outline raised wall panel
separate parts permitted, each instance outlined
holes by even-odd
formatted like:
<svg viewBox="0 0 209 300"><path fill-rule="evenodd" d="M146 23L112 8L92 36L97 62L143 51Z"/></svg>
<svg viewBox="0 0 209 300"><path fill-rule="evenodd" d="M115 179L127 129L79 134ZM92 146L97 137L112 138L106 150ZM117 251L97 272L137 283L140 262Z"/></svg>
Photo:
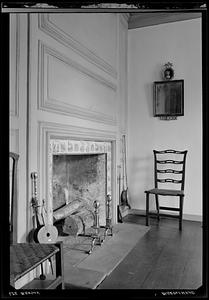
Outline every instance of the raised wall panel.
<svg viewBox="0 0 209 300"><path fill-rule="evenodd" d="M118 101L118 105L119 125L119 129L121 134L125 134L126 133L127 125L127 75L127 30L128 28L127 19L126 15L121 14L119 15L118 16L118 95L119 93Z"/></svg>
<svg viewBox="0 0 209 300"><path fill-rule="evenodd" d="M43 110L47 110L63 114L67 114L82 118L93 120L110 124L115 124L116 104L116 92L117 86L113 83L100 75L95 73L92 71L54 49L50 48L39 41L39 82L39 108Z"/></svg>
<svg viewBox="0 0 209 300"><path fill-rule="evenodd" d="M19 129L10 129L9 142L9 151L12 152L19 154ZM9 215L10 217L9 222L11 222L11 214L12 206L11 208L12 198L12 190L13 166L13 160L10 156L9 161L9 213L10 211ZM17 209L18 205L19 204L15 203L13 205L13 237L14 241L17 241ZM17 186L19 186L19 164L17 164ZM17 200L19 197L19 191L17 188Z"/></svg>
<svg viewBox="0 0 209 300"><path fill-rule="evenodd" d="M9 143L9 150L12 152L14 152L18 154L19 152L19 129L12 129L10 130Z"/></svg>
<svg viewBox="0 0 209 300"><path fill-rule="evenodd" d="M27 138L27 90L28 86L27 83L27 39L27 14L10 14L10 66L10 89L9 100L10 108L9 129L10 127L9 136L9 151L19 154L18 167L18 192L17 215L17 224L16 228L17 240L19 242L23 242L26 240L27 220L27 211L28 197L26 194L27 185L26 174L27 156L26 152Z"/></svg>
<svg viewBox="0 0 209 300"><path fill-rule="evenodd" d="M116 23L114 14L82 14L72 13L70 14L39 14L39 28L44 32L66 46L71 48L86 59L116 79L117 75L116 66Z"/></svg>
<svg viewBox="0 0 209 300"><path fill-rule="evenodd" d="M9 105L10 111L10 115L13 116L18 117L19 113L19 66L20 60L19 62L20 52L20 45L19 26L20 26L19 22L19 17L18 15L14 16L16 17L10 18L10 29L11 27L10 34L10 44L14 45L10 50L10 73L9 71L10 79L10 101Z"/></svg>
<svg viewBox="0 0 209 300"><path fill-rule="evenodd" d="M12 152L19 154L19 129L10 129L9 142L9 151ZM12 181L12 162L13 162L11 158L10 158L9 162L10 168L10 182L9 180L10 184ZM11 198L11 184L10 185L10 200Z"/></svg>

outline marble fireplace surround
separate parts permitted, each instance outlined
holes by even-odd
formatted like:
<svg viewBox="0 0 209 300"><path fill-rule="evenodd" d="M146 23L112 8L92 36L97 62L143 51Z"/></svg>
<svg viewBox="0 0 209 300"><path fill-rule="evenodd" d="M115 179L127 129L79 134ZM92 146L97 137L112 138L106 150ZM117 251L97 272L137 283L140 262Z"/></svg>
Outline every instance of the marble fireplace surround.
<svg viewBox="0 0 209 300"><path fill-rule="evenodd" d="M77 126L65 125L49 122L39 122L38 131L38 173L39 179L38 191L41 199L45 199L46 210L45 223L48 224L53 224L53 207L52 184L52 169L53 155L72 154L106 154L107 160L107 193L111 194L112 198L112 219L113 223L117 223L117 200L117 191L116 168L116 133L110 131L87 128Z"/></svg>

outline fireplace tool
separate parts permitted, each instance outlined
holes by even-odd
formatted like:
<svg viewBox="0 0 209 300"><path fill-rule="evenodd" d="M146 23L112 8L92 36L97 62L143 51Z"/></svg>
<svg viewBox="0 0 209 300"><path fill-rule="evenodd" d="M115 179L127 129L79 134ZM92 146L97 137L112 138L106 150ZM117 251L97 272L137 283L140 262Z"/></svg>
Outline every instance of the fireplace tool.
<svg viewBox="0 0 209 300"><path fill-rule="evenodd" d="M99 206L100 206L99 202L95 200L93 205L94 207L94 223L92 227L95 231L94 233L89 236L92 238L91 247L89 251L86 252L89 254L91 254L93 250L93 249L96 244L101 246L103 242L103 238L102 240L100 233L99 216Z"/></svg>
<svg viewBox="0 0 209 300"><path fill-rule="evenodd" d="M106 226L104 227L105 229L104 236L104 240L108 234L108 231L110 231L110 236L113 236L113 228L112 224L111 211L110 209L111 205L111 201L112 199L110 194L107 195L106 206Z"/></svg>

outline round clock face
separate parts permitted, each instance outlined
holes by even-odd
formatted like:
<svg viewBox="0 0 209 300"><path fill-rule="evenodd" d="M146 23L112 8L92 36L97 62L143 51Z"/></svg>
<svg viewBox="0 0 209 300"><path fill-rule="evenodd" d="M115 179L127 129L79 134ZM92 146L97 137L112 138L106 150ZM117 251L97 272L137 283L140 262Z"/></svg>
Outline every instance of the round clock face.
<svg viewBox="0 0 209 300"><path fill-rule="evenodd" d="M174 76L174 70L171 68L166 68L164 71L164 78L165 80L169 80L173 78Z"/></svg>

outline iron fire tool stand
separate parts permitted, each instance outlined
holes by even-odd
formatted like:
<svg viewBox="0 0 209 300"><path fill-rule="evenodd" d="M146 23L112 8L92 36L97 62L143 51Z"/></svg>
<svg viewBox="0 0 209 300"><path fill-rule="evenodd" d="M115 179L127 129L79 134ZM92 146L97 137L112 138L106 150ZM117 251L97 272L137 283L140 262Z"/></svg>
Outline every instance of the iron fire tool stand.
<svg viewBox="0 0 209 300"><path fill-rule="evenodd" d="M108 193L106 203L106 225L104 226L100 226L99 223L99 207L100 205L98 201L94 201L94 209L95 207L94 216L94 225L91 227L96 231L91 235L90 236L92 239L91 247L89 251L86 252L89 254L91 254L96 243L101 246L103 242L108 234L108 231L110 231L110 236L113 236L113 229L111 216L110 211L111 196ZM102 238L100 232L100 228L104 228L105 229L103 239Z"/></svg>
<svg viewBox="0 0 209 300"><path fill-rule="evenodd" d="M101 238L100 234L99 217L99 206L100 206L99 202L95 200L93 205L95 210L94 211L94 223L92 227L94 230L95 228L95 232L89 236L92 238L91 247L89 251L86 252L89 254L91 254L95 245L96 244L101 246L103 241Z"/></svg>
<svg viewBox="0 0 209 300"><path fill-rule="evenodd" d="M111 212L110 208L111 206L111 202L112 200L111 195L108 194L107 196L106 205L106 226L102 227L105 228L104 236L104 240L108 234L108 231L110 231L110 236L113 236L113 231L112 220L111 215L110 211Z"/></svg>

